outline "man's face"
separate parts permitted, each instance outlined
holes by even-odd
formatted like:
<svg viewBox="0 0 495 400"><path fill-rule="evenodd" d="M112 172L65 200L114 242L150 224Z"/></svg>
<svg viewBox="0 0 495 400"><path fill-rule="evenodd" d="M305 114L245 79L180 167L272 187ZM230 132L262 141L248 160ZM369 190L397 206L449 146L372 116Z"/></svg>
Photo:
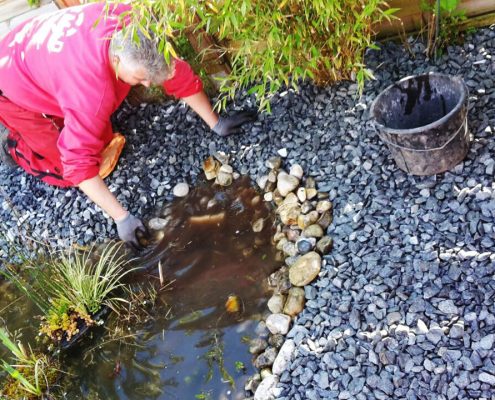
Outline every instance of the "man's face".
<svg viewBox="0 0 495 400"><path fill-rule="evenodd" d="M133 66L127 65L123 62L117 57L114 57L113 62L114 68L116 72L119 79L128 84L132 86L135 86L140 84L146 87L150 87L151 83L147 72L145 68L141 66Z"/></svg>

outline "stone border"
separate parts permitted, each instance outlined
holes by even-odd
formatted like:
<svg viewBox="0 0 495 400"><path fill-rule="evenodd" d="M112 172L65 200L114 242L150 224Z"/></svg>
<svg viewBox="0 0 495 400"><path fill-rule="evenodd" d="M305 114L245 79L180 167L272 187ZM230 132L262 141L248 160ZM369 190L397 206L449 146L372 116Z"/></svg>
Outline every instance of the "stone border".
<svg viewBox="0 0 495 400"><path fill-rule="evenodd" d="M264 200L276 204L277 227L273 242L279 252L279 257L285 264L268 278L268 283L274 293L267 303L271 313L261 325L265 325L269 333L268 338L263 337L267 331L251 342L250 351L254 356L254 365L260 372L249 379L245 387L246 391L254 393L254 400L265 400L274 399L277 395L276 386L280 376L287 368L295 352L294 341L285 337L294 318L304 309L306 294L304 287L316 278L325 262L323 257L330 252L333 246L333 239L325 234L332 221L333 204L328 199L328 193L318 192L314 178L309 177L303 178L303 168L298 164L293 164L287 173L282 167L282 158L274 156L265 163L270 170L268 174L258 178L257 183L264 192Z"/></svg>

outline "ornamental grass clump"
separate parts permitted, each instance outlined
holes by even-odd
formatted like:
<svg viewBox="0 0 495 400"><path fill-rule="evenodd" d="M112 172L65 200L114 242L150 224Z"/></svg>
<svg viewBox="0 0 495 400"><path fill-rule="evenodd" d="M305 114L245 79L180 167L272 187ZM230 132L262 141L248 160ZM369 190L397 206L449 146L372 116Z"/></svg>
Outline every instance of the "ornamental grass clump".
<svg viewBox="0 0 495 400"><path fill-rule="evenodd" d="M104 307L113 308L116 302L127 301L116 294L123 287L122 278L136 268L128 268L130 262L121 250L121 244L115 243L110 243L103 248L101 254L96 255L94 247L83 251L72 248L68 251L53 251L34 265L26 265L22 266L29 278L27 279L10 266L3 273L9 279L36 304L43 314L40 331L50 337L57 342L68 342L84 327L88 327L95 324L94 316Z"/></svg>
<svg viewBox="0 0 495 400"><path fill-rule="evenodd" d="M31 346L27 350L20 342L15 343L4 328L0 328L0 340L7 350L12 353L12 358L11 363L1 359L1 367L8 375L6 382L0 390L0 399L28 399L43 398L46 393L50 390L50 386L54 385L60 373L58 361L44 354L39 354L32 351Z"/></svg>
<svg viewBox="0 0 495 400"><path fill-rule="evenodd" d="M377 48L373 44L373 27L384 19L390 19L397 9L391 9L385 0L209 0L204 1L188 0L175 1L165 0L137 0L132 2L133 10L123 18L131 18L130 33L137 29L153 32L160 39L160 48L167 59L176 54L170 43L192 29L205 31L217 40L218 47L211 50L228 56L232 69L230 76L219 77L221 98L217 106L224 107L228 99L232 99L238 90L245 88L256 95L261 109L270 109L269 97L285 85L297 88L299 80L310 79L321 86L344 79L355 79L361 89L366 79L372 77L372 73L365 66L364 55L366 48ZM107 3L121 3L125 0L118 0Z"/></svg>

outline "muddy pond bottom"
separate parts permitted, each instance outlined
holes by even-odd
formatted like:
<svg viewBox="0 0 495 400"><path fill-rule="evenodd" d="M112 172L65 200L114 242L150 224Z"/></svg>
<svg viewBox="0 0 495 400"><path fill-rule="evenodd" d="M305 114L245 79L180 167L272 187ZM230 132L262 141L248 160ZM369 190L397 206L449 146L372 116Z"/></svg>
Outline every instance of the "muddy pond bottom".
<svg viewBox="0 0 495 400"><path fill-rule="evenodd" d="M127 323L113 314L102 333L96 332L76 349L65 357L65 364L74 376L70 378L71 384L64 396L69 399L243 399L246 379L255 372L249 352L249 339L255 337L260 314L265 311L267 298L266 277L276 269L275 251L270 243L273 232L272 213L246 177L225 189L212 188L210 184L205 184L191 191L187 197L174 202L158 213L163 229L154 232L161 238L151 251L137 262L144 270L133 275L132 286L142 289L143 302L153 302L155 306L146 308L145 316L129 317ZM149 287L150 281L157 288L160 263L165 287L153 294Z"/></svg>

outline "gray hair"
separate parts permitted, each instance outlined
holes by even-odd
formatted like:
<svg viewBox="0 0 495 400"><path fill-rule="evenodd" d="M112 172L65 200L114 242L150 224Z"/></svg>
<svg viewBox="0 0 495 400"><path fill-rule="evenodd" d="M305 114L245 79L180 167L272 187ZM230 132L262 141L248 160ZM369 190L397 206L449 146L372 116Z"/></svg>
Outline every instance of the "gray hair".
<svg viewBox="0 0 495 400"><path fill-rule="evenodd" d="M137 42L134 38L131 31L124 32L122 31L116 31L112 36L110 47L110 52L111 56L118 56L120 60L131 68L144 67L148 74L148 79L155 84L161 84L167 78L171 71L171 66L167 64L164 55L158 51L158 45L156 40L146 37L140 29L136 29L136 33L139 40ZM152 34L149 35L153 38Z"/></svg>

